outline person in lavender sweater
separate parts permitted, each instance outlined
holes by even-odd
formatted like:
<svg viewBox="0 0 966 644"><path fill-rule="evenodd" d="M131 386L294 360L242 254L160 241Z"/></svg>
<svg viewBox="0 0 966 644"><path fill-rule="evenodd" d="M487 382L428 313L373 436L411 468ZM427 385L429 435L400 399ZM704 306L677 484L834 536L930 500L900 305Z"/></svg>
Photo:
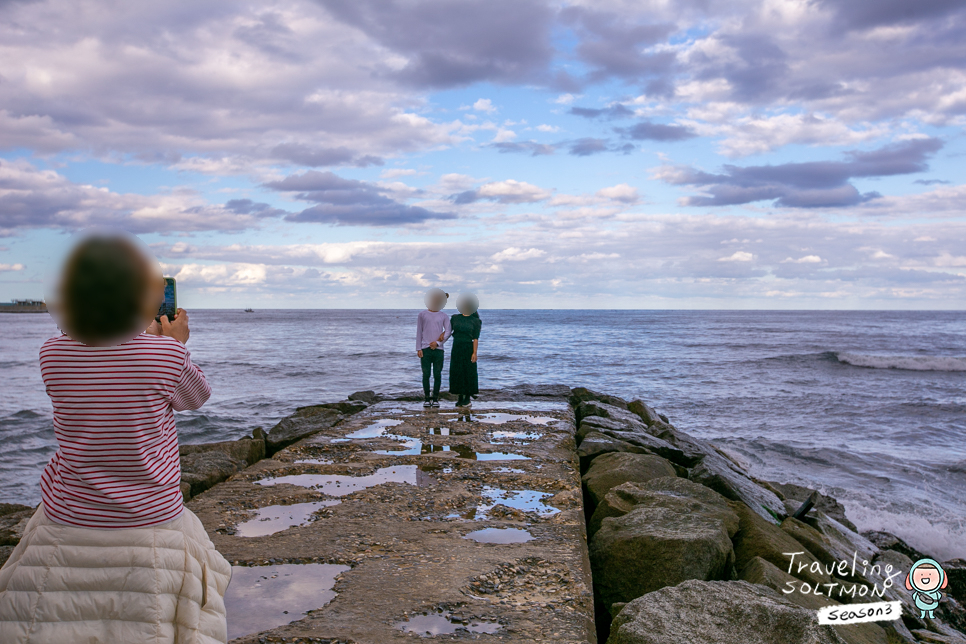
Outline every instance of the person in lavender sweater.
<svg viewBox="0 0 966 644"><path fill-rule="evenodd" d="M427 291L425 299L427 309L419 313L417 320L417 354L421 361L422 379L424 394L424 407L439 407L439 395L444 358L443 344L451 334L450 318L442 310L448 299L448 294L437 288ZM431 370L433 377L432 396L430 392L430 376Z"/></svg>

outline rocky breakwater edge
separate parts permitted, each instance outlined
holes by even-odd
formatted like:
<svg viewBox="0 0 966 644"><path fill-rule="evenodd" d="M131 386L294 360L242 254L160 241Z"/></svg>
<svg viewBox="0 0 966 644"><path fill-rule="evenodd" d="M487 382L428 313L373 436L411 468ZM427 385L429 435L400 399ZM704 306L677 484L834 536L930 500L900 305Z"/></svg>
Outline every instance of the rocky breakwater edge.
<svg viewBox="0 0 966 644"><path fill-rule="evenodd" d="M584 492L599 639L610 644L674 644L683 642L746 643L966 643L966 561L955 560L942 563L950 579L949 597L941 603L934 619L922 619L903 583L914 561L927 556L893 535L882 532L859 533L835 499L803 486L754 479L738 462L709 442L684 433L646 404L578 388L571 395L577 426L576 438ZM901 620L819 626L817 609L870 602L901 601Z"/></svg>

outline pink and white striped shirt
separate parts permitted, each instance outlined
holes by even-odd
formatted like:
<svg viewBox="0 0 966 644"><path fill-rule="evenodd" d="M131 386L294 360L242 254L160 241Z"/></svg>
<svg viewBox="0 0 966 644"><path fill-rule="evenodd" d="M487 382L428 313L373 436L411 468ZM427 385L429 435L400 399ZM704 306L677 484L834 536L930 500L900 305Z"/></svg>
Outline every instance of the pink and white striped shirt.
<svg viewBox="0 0 966 644"><path fill-rule="evenodd" d="M178 443L173 410L198 409L212 394L203 372L191 362L187 348L174 338L143 333L128 342L112 347L91 347L63 335L47 340L40 351L41 374L53 406L53 423L59 447L40 477L44 512L55 522L76 526L98 528L144 527L161 524L178 517L183 511Z"/></svg>

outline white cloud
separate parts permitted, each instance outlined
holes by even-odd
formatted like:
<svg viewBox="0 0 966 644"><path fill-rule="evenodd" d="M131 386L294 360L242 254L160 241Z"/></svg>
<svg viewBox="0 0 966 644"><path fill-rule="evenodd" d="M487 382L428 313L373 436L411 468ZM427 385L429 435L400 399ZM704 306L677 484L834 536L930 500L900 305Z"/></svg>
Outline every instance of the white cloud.
<svg viewBox="0 0 966 644"><path fill-rule="evenodd" d="M724 257L718 259L719 262L749 262L755 259L752 253L744 251L737 251L730 256Z"/></svg>
<svg viewBox="0 0 966 644"><path fill-rule="evenodd" d="M558 96L554 101L554 103L562 105L568 105L574 102L578 98L580 98L580 95L576 95L569 93L565 93Z"/></svg>
<svg viewBox="0 0 966 644"><path fill-rule="evenodd" d="M484 112L490 114L494 113L498 110L492 103L491 99L480 98L472 106L474 110Z"/></svg>
<svg viewBox="0 0 966 644"><path fill-rule="evenodd" d="M504 128L500 128L497 132L493 138L491 142L498 143L511 141L517 137L516 133L511 130Z"/></svg>
<svg viewBox="0 0 966 644"><path fill-rule="evenodd" d="M601 189L596 194L601 197L624 203L636 203L640 198L637 189L625 183Z"/></svg>
<svg viewBox="0 0 966 644"><path fill-rule="evenodd" d="M558 132L560 127L547 124L541 124L536 126L536 129L541 132L552 133Z"/></svg>
<svg viewBox="0 0 966 644"><path fill-rule="evenodd" d="M0 263L0 272L8 271L13 272L20 271L24 270L25 266L19 263L15 264L6 264Z"/></svg>
<svg viewBox="0 0 966 644"><path fill-rule="evenodd" d="M789 257L782 261L782 263L811 264L818 264L823 262L822 258L817 255L809 255L796 259Z"/></svg>
<svg viewBox="0 0 966 644"><path fill-rule="evenodd" d="M406 176L413 176L418 174L417 170L411 169L393 168L391 169L384 170L380 173L380 177L386 179L391 179Z"/></svg>
<svg viewBox="0 0 966 644"><path fill-rule="evenodd" d="M491 256L492 260L497 262L506 261L519 261L538 258L542 257L546 255L546 251L536 248L523 249L516 247L509 247Z"/></svg>
<svg viewBox="0 0 966 644"><path fill-rule="evenodd" d="M510 179L502 181L487 183L481 186L476 193L482 198L496 199L502 203L534 203L550 198L550 192L529 183Z"/></svg>

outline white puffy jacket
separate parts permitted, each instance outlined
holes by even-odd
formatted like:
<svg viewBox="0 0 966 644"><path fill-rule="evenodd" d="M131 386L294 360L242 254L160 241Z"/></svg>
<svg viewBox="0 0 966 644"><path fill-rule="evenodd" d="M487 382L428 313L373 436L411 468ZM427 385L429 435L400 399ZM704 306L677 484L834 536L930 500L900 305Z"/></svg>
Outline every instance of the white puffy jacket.
<svg viewBox="0 0 966 644"><path fill-rule="evenodd" d="M44 515L42 505L30 520L20 542L0 572L0 642L7 644L219 644L228 641L224 597L231 575L231 566L214 548L198 518L186 508L180 518L151 528L100 529L77 528L54 523Z"/></svg>

